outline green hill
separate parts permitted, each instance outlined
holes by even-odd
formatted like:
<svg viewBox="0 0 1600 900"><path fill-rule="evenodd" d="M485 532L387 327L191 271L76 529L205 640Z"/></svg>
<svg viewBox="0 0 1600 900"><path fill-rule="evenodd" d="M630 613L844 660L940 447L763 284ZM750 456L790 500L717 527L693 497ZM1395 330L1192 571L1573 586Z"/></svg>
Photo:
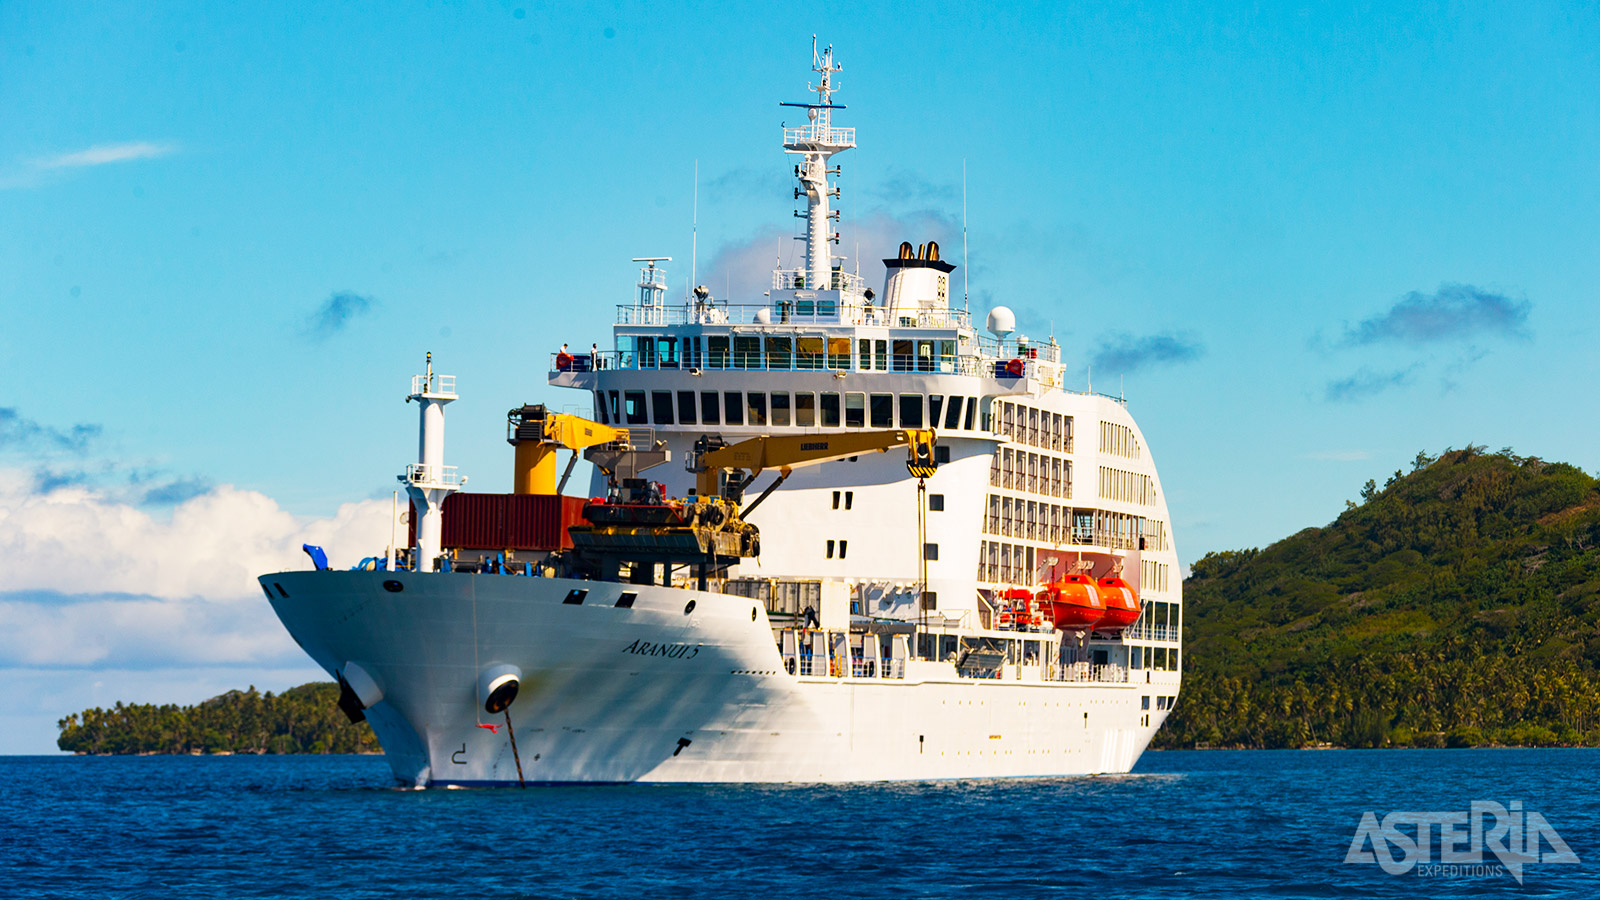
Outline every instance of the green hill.
<svg viewBox="0 0 1600 900"><path fill-rule="evenodd" d="M235 690L193 706L118 704L109 709L93 708L60 720L59 749L80 753L134 754L139 753L346 753L379 752L379 746L368 723L351 725L337 706L339 687L332 683L310 683L277 694Z"/></svg>
<svg viewBox="0 0 1600 900"><path fill-rule="evenodd" d="M1231 746L1283 748L1327 743L1340 746L1600 745L1600 498L1596 481L1574 466L1469 447L1432 458L1419 454L1410 474L1396 473L1382 489L1369 480L1361 498L1327 527L1307 529L1263 549L1210 553L1195 563L1185 586L1185 680L1177 708L1155 740L1156 747Z"/></svg>

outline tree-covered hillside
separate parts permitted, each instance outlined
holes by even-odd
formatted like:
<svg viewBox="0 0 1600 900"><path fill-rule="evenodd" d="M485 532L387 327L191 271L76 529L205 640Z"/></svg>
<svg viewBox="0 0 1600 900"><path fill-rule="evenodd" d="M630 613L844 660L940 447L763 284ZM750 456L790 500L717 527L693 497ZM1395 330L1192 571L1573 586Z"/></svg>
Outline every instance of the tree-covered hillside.
<svg viewBox="0 0 1600 900"><path fill-rule="evenodd" d="M1345 746L1459 746L1488 743L1600 745L1600 497L1596 481L1574 466L1469 447L1432 458L1420 453L1410 474L1396 472L1382 489L1369 480L1361 499L1327 527L1308 529L1263 549L1212 553L1197 561L1185 586L1185 681L1176 710L1156 739L1156 746L1298 747L1321 742Z"/></svg>
<svg viewBox="0 0 1600 900"><path fill-rule="evenodd" d="M117 705L109 709L93 708L60 720L59 749L81 753L180 753L205 752L266 753L339 753L380 752L375 736L367 723L351 724L337 706L339 687L332 683L310 683L277 694L235 690L193 706Z"/></svg>

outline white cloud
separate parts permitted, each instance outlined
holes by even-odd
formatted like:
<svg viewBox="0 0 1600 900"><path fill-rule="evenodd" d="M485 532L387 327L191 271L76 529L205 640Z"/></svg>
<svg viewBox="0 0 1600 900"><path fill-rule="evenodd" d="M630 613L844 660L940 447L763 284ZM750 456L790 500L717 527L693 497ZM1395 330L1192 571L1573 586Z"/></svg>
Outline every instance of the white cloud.
<svg viewBox="0 0 1600 900"><path fill-rule="evenodd" d="M39 493L30 474L15 468L0 473L0 592L0 752L49 752L55 740L54 719L89 706L125 702L192 702L252 683L277 690L325 677L296 646L276 618L254 578L263 573L309 567L301 543L324 545L336 567L382 552L390 536L388 499L347 503L330 517L306 518L291 515L266 495L225 485L208 490L171 508L170 516L157 516L106 493L75 486ZM37 699L47 685L49 700Z"/></svg>
<svg viewBox="0 0 1600 900"><path fill-rule="evenodd" d="M33 477L17 469L0 470L0 557L8 561L0 570L0 592L52 591L64 594L126 594L168 599L196 597L214 601L260 595L254 576L267 572L307 567L301 543L324 545L336 565L351 565L364 556L381 553L389 541L389 503L378 499L345 504L331 518L298 519L264 495L223 484L173 507L170 518L160 518L89 488L66 487L42 494L33 492Z"/></svg>
<svg viewBox="0 0 1600 900"><path fill-rule="evenodd" d="M174 145L145 142L127 142L127 143L99 145L80 150L37 159L32 163L35 168L47 170L95 166L113 163L161 157L173 153L177 149Z"/></svg>

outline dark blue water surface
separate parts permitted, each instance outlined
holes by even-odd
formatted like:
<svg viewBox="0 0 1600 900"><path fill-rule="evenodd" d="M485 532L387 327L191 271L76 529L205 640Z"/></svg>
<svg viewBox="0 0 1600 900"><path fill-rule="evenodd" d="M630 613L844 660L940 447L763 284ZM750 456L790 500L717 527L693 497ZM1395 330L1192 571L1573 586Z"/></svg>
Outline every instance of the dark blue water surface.
<svg viewBox="0 0 1600 900"><path fill-rule="evenodd" d="M1120 777L804 787L656 786L412 791L395 789L380 757L0 757L0 897L722 897L890 898L917 897L1466 897L1514 895L1600 897L1600 750L1461 750L1457 751L1162 752L1146 754L1134 775ZM1582 861L1574 865L1530 865L1520 886L1509 874L1412 872L1386 875L1377 865L1343 862L1364 811L1466 811L1473 800L1514 801L1542 814Z"/></svg>

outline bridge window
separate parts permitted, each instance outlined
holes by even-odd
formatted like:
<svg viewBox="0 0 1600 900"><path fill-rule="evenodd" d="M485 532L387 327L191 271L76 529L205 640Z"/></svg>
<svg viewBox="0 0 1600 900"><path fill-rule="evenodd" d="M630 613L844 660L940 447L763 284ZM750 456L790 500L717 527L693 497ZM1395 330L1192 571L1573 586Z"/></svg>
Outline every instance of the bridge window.
<svg viewBox="0 0 1600 900"><path fill-rule="evenodd" d="M795 417L795 425L801 427L813 427L815 423L815 407L816 399L813 393L798 393L794 395Z"/></svg>
<svg viewBox="0 0 1600 900"><path fill-rule="evenodd" d="M961 420L962 396L949 396L945 412L944 421L944 429L949 430L959 429Z"/></svg>
<svg viewBox="0 0 1600 900"><path fill-rule="evenodd" d="M708 391L700 393L702 423L706 425L716 425L721 423L717 391Z"/></svg>
<svg viewBox="0 0 1600 900"><path fill-rule="evenodd" d="M870 394L870 421L873 428L889 429L893 427L893 394Z"/></svg>
<svg viewBox="0 0 1600 900"><path fill-rule="evenodd" d="M696 394L692 391L677 391L677 397L679 422L684 425L697 425L696 406Z"/></svg>
<svg viewBox="0 0 1600 900"><path fill-rule="evenodd" d="M967 398L964 430L975 430L976 426L977 398L973 398Z"/></svg>
<svg viewBox="0 0 1600 900"><path fill-rule="evenodd" d="M728 368L730 357L730 338L726 336L710 336L707 338L708 344L708 367L712 369L723 369Z"/></svg>
<svg viewBox="0 0 1600 900"><path fill-rule="evenodd" d="M915 341L911 340L894 340L893 345L893 370L901 372L911 371L913 365Z"/></svg>
<svg viewBox="0 0 1600 900"><path fill-rule="evenodd" d="M841 424L840 403L840 395L836 393L826 393L821 394L821 427L837 427Z"/></svg>
<svg viewBox="0 0 1600 900"><path fill-rule="evenodd" d="M817 336L800 336L796 342L796 368L807 370L822 369L824 360L824 338Z"/></svg>
<svg viewBox="0 0 1600 900"><path fill-rule="evenodd" d="M882 371L886 371L889 365L888 350L888 342L885 340L873 340L874 369Z"/></svg>
<svg viewBox="0 0 1600 900"><path fill-rule="evenodd" d="M787 369L791 368L793 355L792 340L789 336L767 336L766 341L767 363L769 369Z"/></svg>
<svg viewBox="0 0 1600 900"><path fill-rule="evenodd" d="M943 395L928 395L929 409L928 425L932 428L938 428L940 423L943 399Z"/></svg>
<svg viewBox="0 0 1600 900"><path fill-rule="evenodd" d="M742 392L733 391L724 393L724 422L728 425L744 425L743 416Z"/></svg>
<svg viewBox="0 0 1600 900"><path fill-rule="evenodd" d="M654 423L658 425L674 425L673 408L673 394L668 391L653 391L652 396L652 413Z"/></svg>
<svg viewBox="0 0 1600 900"><path fill-rule="evenodd" d="M842 559L846 558L847 554L848 542L847 540L839 540L839 558Z"/></svg>
<svg viewBox="0 0 1600 900"><path fill-rule="evenodd" d="M750 392L746 394L747 424L754 426L767 424L767 400L765 392Z"/></svg>
<svg viewBox="0 0 1600 900"><path fill-rule="evenodd" d="M658 341L658 363L661 368L678 368L678 340L673 337L660 337Z"/></svg>
<svg viewBox="0 0 1600 900"><path fill-rule="evenodd" d="M735 368L756 369L761 368L761 338L757 336L737 336L733 337L733 360Z"/></svg>
<svg viewBox="0 0 1600 900"><path fill-rule="evenodd" d="M635 339L639 368L656 368L655 353L655 344L656 338L652 336L642 336Z"/></svg>
<svg viewBox="0 0 1600 900"><path fill-rule="evenodd" d="M609 424L609 419L606 406L605 392L598 390L594 392L596 400L596 407L595 405L596 416L602 424Z"/></svg>
<svg viewBox="0 0 1600 900"><path fill-rule="evenodd" d="M848 369L851 356L851 339L847 337L831 337L827 339L828 368L839 370Z"/></svg>
<svg viewBox="0 0 1600 900"><path fill-rule="evenodd" d="M923 394L900 394L900 427L919 429L923 427Z"/></svg>
<svg viewBox="0 0 1600 900"><path fill-rule="evenodd" d="M608 391L609 397L609 402L610 418L611 424L622 424L622 417L620 411L619 392L615 390Z"/></svg>
<svg viewBox="0 0 1600 900"><path fill-rule="evenodd" d="M647 424L647 414L645 406L645 397L643 391L624 391L624 398L625 413L627 425L640 425Z"/></svg>
<svg viewBox="0 0 1600 900"><path fill-rule="evenodd" d="M834 558L835 541L830 539L826 541L826 558L830 559Z"/></svg>
<svg viewBox="0 0 1600 900"><path fill-rule="evenodd" d="M850 392L845 394L845 418L844 425L848 428L852 427L857 428L865 426L865 393Z"/></svg>
<svg viewBox="0 0 1600 900"><path fill-rule="evenodd" d="M786 392L773 392L771 396L771 424L775 426L788 426L790 422L790 395Z"/></svg>

